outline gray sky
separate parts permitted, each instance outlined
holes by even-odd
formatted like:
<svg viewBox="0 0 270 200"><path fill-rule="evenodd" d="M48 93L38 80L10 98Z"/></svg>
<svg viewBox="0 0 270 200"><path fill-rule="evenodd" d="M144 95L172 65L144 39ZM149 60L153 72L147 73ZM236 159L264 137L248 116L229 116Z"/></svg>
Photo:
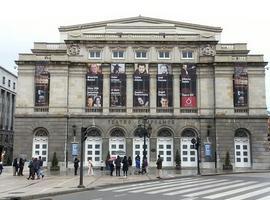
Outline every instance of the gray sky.
<svg viewBox="0 0 270 200"><path fill-rule="evenodd" d="M150 17L214 26L223 27L223 32L221 38L221 43L247 43L251 54L264 54L265 61L270 61L270 13L268 0L262 0L258 1L250 0L160 0L137 0L133 1L127 0L48 0L44 1L32 0L10 0L1 2L0 23L0 65L10 70L14 71L13 67L16 66L13 60L18 60L18 53L29 53L35 42L59 42L58 26L69 25L130 17L141 15ZM268 100L268 108L270 111L270 79L268 75L266 80Z"/></svg>

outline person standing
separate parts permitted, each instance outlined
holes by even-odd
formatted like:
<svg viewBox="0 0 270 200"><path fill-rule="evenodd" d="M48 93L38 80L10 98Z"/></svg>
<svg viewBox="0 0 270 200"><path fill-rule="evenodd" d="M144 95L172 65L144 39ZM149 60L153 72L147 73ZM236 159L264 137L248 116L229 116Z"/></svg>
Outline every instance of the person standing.
<svg viewBox="0 0 270 200"><path fill-rule="evenodd" d="M111 176L113 176L114 166L114 165L113 161L109 161L110 175Z"/></svg>
<svg viewBox="0 0 270 200"><path fill-rule="evenodd" d="M161 178L162 168L162 163L163 161L161 157L159 156L161 155L158 155L158 159L156 163L157 167L157 178Z"/></svg>
<svg viewBox="0 0 270 200"><path fill-rule="evenodd" d="M93 163L91 159L89 159L88 162L88 175L91 176L89 175L93 176L94 175L93 170Z"/></svg>
<svg viewBox="0 0 270 200"><path fill-rule="evenodd" d="M29 175L27 179L29 180L31 178L33 180L35 176L34 168L33 163L34 158L32 158L29 162L28 169L29 167Z"/></svg>
<svg viewBox="0 0 270 200"><path fill-rule="evenodd" d="M132 160L130 156L128 158L128 163L129 167L131 170L130 171L130 175L132 175L132 170L133 172L132 165Z"/></svg>
<svg viewBox="0 0 270 200"><path fill-rule="evenodd" d="M140 158L139 153L135 158L135 170L136 174L139 174L140 172Z"/></svg>
<svg viewBox="0 0 270 200"><path fill-rule="evenodd" d="M79 162L78 158L75 158L74 161L74 174L76 177L79 165L80 160Z"/></svg>
<svg viewBox="0 0 270 200"><path fill-rule="evenodd" d="M118 155L116 160L115 161L116 172L116 176L120 176L121 163L121 159L119 155Z"/></svg>
<svg viewBox="0 0 270 200"><path fill-rule="evenodd" d="M16 176L18 173L18 165L19 167L18 163L18 159L16 157L13 161L13 166L12 164L13 168L13 176Z"/></svg>
<svg viewBox="0 0 270 200"><path fill-rule="evenodd" d="M142 166L142 174L147 173L147 169L148 165L147 157L145 157L144 159L143 157Z"/></svg>
<svg viewBox="0 0 270 200"><path fill-rule="evenodd" d="M123 166L123 173L125 177L127 176L128 168L129 164L126 156L125 155L122 162Z"/></svg>
<svg viewBox="0 0 270 200"><path fill-rule="evenodd" d="M23 158L20 158L19 163L18 169L19 168L18 176L23 176L23 172L25 161Z"/></svg>

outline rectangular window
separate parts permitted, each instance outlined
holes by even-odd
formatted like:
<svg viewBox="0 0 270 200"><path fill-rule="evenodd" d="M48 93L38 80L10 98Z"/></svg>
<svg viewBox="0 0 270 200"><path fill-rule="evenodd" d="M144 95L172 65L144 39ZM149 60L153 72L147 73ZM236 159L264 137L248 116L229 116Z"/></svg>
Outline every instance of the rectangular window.
<svg viewBox="0 0 270 200"><path fill-rule="evenodd" d="M11 80L8 80L8 87L12 86L11 85Z"/></svg>
<svg viewBox="0 0 270 200"><path fill-rule="evenodd" d="M3 75L2 83L5 84L5 77Z"/></svg>
<svg viewBox="0 0 270 200"><path fill-rule="evenodd" d="M112 58L115 59L124 59L124 51L113 51L112 54Z"/></svg>
<svg viewBox="0 0 270 200"><path fill-rule="evenodd" d="M14 81L13 85L13 89L17 88L16 87L16 83Z"/></svg>
<svg viewBox="0 0 270 200"><path fill-rule="evenodd" d="M170 59L170 52L168 51L159 51L158 55L158 59Z"/></svg>
<svg viewBox="0 0 270 200"><path fill-rule="evenodd" d="M136 51L135 54L135 59L147 59L147 52L145 51Z"/></svg>
<svg viewBox="0 0 270 200"><path fill-rule="evenodd" d="M89 59L101 59L101 51L97 50L98 51L89 51Z"/></svg>
<svg viewBox="0 0 270 200"><path fill-rule="evenodd" d="M193 51L182 51L182 59L193 59Z"/></svg>

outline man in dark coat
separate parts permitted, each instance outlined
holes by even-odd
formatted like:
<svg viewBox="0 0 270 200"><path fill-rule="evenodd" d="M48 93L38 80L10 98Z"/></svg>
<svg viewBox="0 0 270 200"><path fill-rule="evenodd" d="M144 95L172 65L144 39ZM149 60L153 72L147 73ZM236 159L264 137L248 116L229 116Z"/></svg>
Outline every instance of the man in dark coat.
<svg viewBox="0 0 270 200"><path fill-rule="evenodd" d="M79 166L79 162L80 162L77 157L76 159L75 157L74 162L74 175L77 175L78 168Z"/></svg>
<svg viewBox="0 0 270 200"><path fill-rule="evenodd" d="M18 165L19 169L18 176L23 176L23 172L25 161L23 158L20 158L19 163L19 167Z"/></svg>
<svg viewBox="0 0 270 200"><path fill-rule="evenodd" d="M121 163L121 159L119 155L118 155L116 160L115 161L116 172L116 176L120 176Z"/></svg>
<svg viewBox="0 0 270 200"><path fill-rule="evenodd" d="M18 167L19 167L18 163L18 159L16 157L13 161L13 166L12 164L13 168L13 176L16 176L18 173Z"/></svg>
<svg viewBox="0 0 270 200"><path fill-rule="evenodd" d="M160 175L161 177L162 169L162 164L163 160L162 159L160 156L161 155L158 155L158 159L156 163L157 167L157 178L161 178Z"/></svg>

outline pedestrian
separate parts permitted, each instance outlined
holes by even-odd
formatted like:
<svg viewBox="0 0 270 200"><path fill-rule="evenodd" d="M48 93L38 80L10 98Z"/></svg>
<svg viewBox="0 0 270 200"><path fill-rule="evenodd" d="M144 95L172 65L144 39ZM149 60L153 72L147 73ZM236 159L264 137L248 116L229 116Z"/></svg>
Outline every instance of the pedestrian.
<svg viewBox="0 0 270 200"><path fill-rule="evenodd" d="M132 160L130 156L128 158L128 163L130 170L130 175L132 175L132 170L133 172L132 167Z"/></svg>
<svg viewBox="0 0 270 200"><path fill-rule="evenodd" d="M110 172L110 176L113 176L114 166L114 164L112 160L110 161L109 162Z"/></svg>
<svg viewBox="0 0 270 200"><path fill-rule="evenodd" d="M161 157L160 156L159 154L158 157L156 164L157 166L157 178L161 178L162 170L162 163L163 161Z"/></svg>
<svg viewBox="0 0 270 200"><path fill-rule="evenodd" d="M121 159L119 155L118 155L116 160L115 161L116 172L116 176L120 176L121 163Z"/></svg>
<svg viewBox="0 0 270 200"><path fill-rule="evenodd" d="M2 174L3 168L3 164L0 160L0 176Z"/></svg>
<svg viewBox="0 0 270 200"><path fill-rule="evenodd" d="M142 166L142 174L147 173L147 169L148 165L147 157L145 157L144 159L143 157Z"/></svg>
<svg viewBox="0 0 270 200"><path fill-rule="evenodd" d="M18 159L16 157L13 161L13 166L12 164L13 168L13 176L16 176L18 173L18 165L19 167L18 163Z"/></svg>
<svg viewBox="0 0 270 200"><path fill-rule="evenodd" d="M80 162L78 158L76 157L74 160L74 174L76 177L79 165L79 161Z"/></svg>
<svg viewBox="0 0 270 200"><path fill-rule="evenodd" d="M18 168L19 168L18 176L23 176L23 171L25 162L26 161L22 158L19 159L19 164Z"/></svg>
<svg viewBox="0 0 270 200"><path fill-rule="evenodd" d="M43 165L43 161L40 155L39 157L39 161L38 159L39 165L38 178L41 176L43 180L44 176Z"/></svg>
<svg viewBox="0 0 270 200"><path fill-rule="evenodd" d="M88 174L89 176L92 175L90 176L94 175L93 170L93 163L91 159L89 159L88 162Z"/></svg>
<svg viewBox="0 0 270 200"><path fill-rule="evenodd" d="M135 173L138 174L140 173L140 158L139 153L135 158Z"/></svg>
<svg viewBox="0 0 270 200"><path fill-rule="evenodd" d="M34 177L34 172L35 174L34 169L33 162L34 158L32 158L29 162L28 166L29 170L29 175L27 179L29 180L31 178L33 181Z"/></svg>
<svg viewBox="0 0 270 200"><path fill-rule="evenodd" d="M128 170L128 166L129 164L126 156L125 155L122 162L123 166L122 168L123 170L123 174L126 178Z"/></svg>
<svg viewBox="0 0 270 200"><path fill-rule="evenodd" d="M32 176L33 176L33 179L35 179L35 174L37 177L37 179L40 179L39 175L40 165L38 160L36 156L33 161L33 166L34 172Z"/></svg>

